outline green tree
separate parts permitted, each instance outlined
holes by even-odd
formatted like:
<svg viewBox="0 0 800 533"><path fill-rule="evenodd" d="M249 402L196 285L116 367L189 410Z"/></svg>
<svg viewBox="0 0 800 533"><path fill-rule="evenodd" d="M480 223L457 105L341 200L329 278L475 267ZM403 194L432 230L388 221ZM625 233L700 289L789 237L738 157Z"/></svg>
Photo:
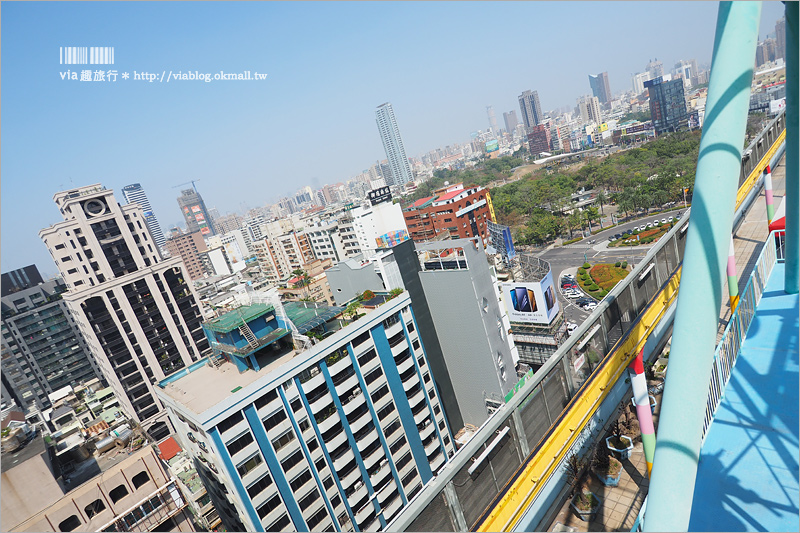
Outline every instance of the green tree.
<svg viewBox="0 0 800 533"><path fill-rule="evenodd" d="M349 316L351 320L355 320L359 316L359 311L362 307L361 301L354 301L349 304L346 308L344 312L345 316Z"/></svg>
<svg viewBox="0 0 800 533"><path fill-rule="evenodd" d="M294 283L294 287L305 288L305 296L304 300L309 299L309 295L308 288L311 282L311 278L305 270L301 269L296 269L291 272L296 278L300 278Z"/></svg>
<svg viewBox="0 0 800 533"><path fill-rule="evenodd" d="M609 198L608 197L604 190L600 190L597 194L596 196L596 200L600 206L601 213L604 215L604 210L603 208L604 204L608 203Z"/></svg>

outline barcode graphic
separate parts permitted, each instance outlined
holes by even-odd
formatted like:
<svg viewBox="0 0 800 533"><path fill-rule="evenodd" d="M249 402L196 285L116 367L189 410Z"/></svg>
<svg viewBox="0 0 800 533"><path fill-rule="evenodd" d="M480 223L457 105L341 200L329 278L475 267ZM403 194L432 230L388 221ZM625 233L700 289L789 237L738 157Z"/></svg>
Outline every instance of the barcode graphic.
<svg viewBox="0 0 800 533"><path fill-rule="evenodd" d="M60 47L60 64L114 64L114 47Z"/></svg>

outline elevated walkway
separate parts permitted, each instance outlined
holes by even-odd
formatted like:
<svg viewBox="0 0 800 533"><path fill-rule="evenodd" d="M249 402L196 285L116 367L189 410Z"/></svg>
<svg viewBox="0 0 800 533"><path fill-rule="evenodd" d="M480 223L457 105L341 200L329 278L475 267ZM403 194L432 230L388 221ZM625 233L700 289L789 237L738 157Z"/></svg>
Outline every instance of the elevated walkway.
<svg viewBox="0 0 800 533"><path fill-rule="evenodd" d="M798 461L799 449L798 388L798 317L800 313L797 294L787 295L784 291L784 263L777 263L769 277L751 323L723 397L701 451L689 531L798 531L798 504Z"/></svg>

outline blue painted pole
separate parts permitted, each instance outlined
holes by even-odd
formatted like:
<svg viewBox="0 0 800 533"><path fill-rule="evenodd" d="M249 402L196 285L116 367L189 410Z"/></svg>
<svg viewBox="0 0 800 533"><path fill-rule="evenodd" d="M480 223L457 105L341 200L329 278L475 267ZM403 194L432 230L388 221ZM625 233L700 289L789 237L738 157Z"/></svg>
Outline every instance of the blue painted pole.
<svg viewBox="0 0 800 533"><path fill-rule="evenodd" d="M666 380L644 526L645 531L687 531L690 517L718 323L742 153L761 10L761 2L720 2L707 101L694 188L692 211L689 225L673 331L669 373Z"/></svg>
<svg viewBox="0 0 800 533"><path fill-rule="evenodd" d="M800 187L798 169L798 115L798 2L785 2L786 28L786 90L786 182L786 234L785 293L797 294L800 288L800 210Z"/></svg>

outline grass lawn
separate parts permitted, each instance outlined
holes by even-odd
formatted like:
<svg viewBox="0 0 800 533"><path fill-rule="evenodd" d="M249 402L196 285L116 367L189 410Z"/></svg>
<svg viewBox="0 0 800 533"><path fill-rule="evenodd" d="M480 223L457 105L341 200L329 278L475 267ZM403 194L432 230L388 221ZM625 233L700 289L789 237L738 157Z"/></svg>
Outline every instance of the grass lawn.
<svg viewBox="0 0 800 533"><path fill-rule="evenodd" d="M609 243L609 247L626 246L635 246L646 243L642 242L644 239L653 238L652 242L656 242L659 238L668 232L671 228L673 224L662 224L662 225L640 232L628 236L611 243ZM639 240L636 237L638 234Z"/></svg>
<svg viewBox="0 0 800 533"><path fill-rule="evenodd" d="M589 274L596 284L605 290L609 291L621 280L625 278L628 274L627 270L619 267L615 267L613 263L607 264L599 264L595 265L590 269Z"/></svg>

